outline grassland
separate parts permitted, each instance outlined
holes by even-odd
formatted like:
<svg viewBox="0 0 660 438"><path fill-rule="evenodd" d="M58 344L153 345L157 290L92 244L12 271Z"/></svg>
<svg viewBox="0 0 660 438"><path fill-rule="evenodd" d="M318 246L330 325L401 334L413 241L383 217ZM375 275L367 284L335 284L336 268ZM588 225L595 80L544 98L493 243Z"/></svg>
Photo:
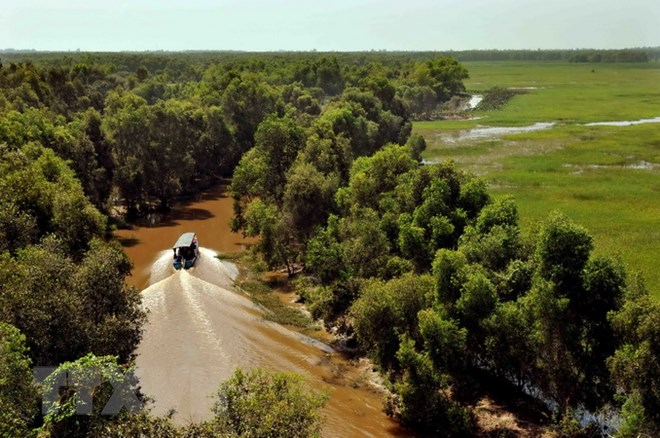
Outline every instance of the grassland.
<svg viewBox="0 0 660 438"><path fill-rule="evenodd" d="M536 87L516 96L502 110L473 113L477 120L418 122L413 129L426 137L429 146L424 158L431 161L453 159L461 167L484 177L496 195L513 194L518 202L523 226L527 231L557 208L588 229L594 237L597 253L619 254L630 272L642 272L651 293L660 298L660 184L660 124L613 127L583 125L592 122L647 119L660 116L660 64L579 64L536 62L466 63L472 77L466 82L469 92L478 93L492 87ZM552 128L535 132L452 140L452 135L480 126L527 126L538 122L555 122Z"/></svg>

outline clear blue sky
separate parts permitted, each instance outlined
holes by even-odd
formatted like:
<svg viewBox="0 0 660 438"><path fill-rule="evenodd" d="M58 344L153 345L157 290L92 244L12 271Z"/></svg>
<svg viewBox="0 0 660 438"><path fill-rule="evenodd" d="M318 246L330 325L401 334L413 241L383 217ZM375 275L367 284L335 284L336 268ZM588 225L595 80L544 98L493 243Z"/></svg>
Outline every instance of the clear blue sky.
<svg viewBox="0 0 660 438"><path fill-rule="evenodd" d="M91 51L221 49L256 51L275 50L451 50L480 49L618 48L648 46L660 46L660 0L380 0L305 0L117 0L0 0L0 48Z"/></svg>

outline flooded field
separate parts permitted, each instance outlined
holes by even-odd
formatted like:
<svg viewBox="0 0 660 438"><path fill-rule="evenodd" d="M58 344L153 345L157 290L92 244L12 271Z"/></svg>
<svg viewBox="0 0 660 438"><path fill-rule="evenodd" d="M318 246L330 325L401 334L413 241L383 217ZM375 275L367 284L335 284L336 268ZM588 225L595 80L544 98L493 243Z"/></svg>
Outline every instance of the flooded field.
<svg viewBox="0 0 660 438"><path fill-rule="evenodd" d="M423 135L428 143L422 158L429 163L451 160L462 169L484 178L496 196L513 195L519 207L521 223L526 230L533 229L554 210L559 210L586 227L593 236L599 254L620 254L630 273L641 272L651 293L660 298L660 272L656 267L660 244L657 222L659 215L660 162L657 150L660 138L660 64L614 64L586 65L540 62L498 63L468 63L470 79L465 86L474 94L483 94L495 87L526 91L516 95L499 110L474 110L471 115L480 119L423 121L414 123L414 132Z"/></svg>
<svg viewBox="0 0 660 438"><path fill-rule="evenodd" d="M631 121L612 121L594 122L585 124L585 126L627 126L643 124L656 123L660 123L660 117L654 117L656 118L643 119Z"/></svg>
<svg viewBox="0 0 660 438"><path fill-rule="evenodd" d="M304 375L315 388L327 392L330 397L325 409L324 436L410 436L382 412L382 396L370 386L363 386L365 373L327 346L286 328L263 319L261 310L246 297L233 289L233 280L238 272L233 264L221 261L214 257L217 251L228 252L242 248L251 242L229 231L228 222L231 215L231 199L224 196L221 189L215 189L198 201L174 209L171 214L150 225L117 232L118 238L126 245L126 251L135 263L135 273L131 280L135 285L144 285L143 304L149 313L143 339L137 351L137 372L144 392L154 399L154 413L164 415L172 409L176 410L175 420L182 423L210 418L213 401L211 397L221 380L228 378L237 367L248 368L259 367L281 371L291 371ZM171 265L171 245L183 231L196 231L201 245L201 255L195 267L188 271L174 271Z"/></svg>
<svg viewBox="0 0 660 438"><path fill-rule="evenodd" d="M556 124L553 122L539 122L532 125L517 127L479 126L466 130L454 130L438 133L438 138L442 141L450 143L460 143L469 142L477 140L490 139L507 135L534 132L552 128Z"/></svg>

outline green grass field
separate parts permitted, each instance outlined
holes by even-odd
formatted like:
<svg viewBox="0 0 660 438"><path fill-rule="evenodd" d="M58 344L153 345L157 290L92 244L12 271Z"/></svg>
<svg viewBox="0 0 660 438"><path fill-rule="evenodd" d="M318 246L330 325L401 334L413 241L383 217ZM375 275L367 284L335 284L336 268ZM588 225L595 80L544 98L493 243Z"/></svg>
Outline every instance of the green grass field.
<svg viewBox="0 0 660 438"><path fill-rule="evenodd" d="M660 64L582 64L527 62L465 63L471 73L466 85L470 92L478 93L492 87L536 87L516 96L501 110L475 113L477 120L417 122L413 129L426 137L428 146L424 159L436 161L452 159L462 168L485 177L495 195L513 194L518 202L523 227L529 229L546 217L550 211L558 209L589 229L595 240L596 253L620 255L630 272L642 272L653 295L660 297L660 184L660 123L631 126L582 126L590 122L649 119L660 116ZM527 126L538 122L555 122L555 126L543 131L451 141L450 135L479 126Z"/></svg>

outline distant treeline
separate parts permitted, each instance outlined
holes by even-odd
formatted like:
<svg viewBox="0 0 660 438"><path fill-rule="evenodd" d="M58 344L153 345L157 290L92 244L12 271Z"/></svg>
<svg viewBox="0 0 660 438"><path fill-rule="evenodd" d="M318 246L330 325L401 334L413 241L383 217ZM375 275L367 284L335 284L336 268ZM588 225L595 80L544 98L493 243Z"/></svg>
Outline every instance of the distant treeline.
<svg viewBox="0 0 660 438"><path fill-rule="evenodd" d="M374 62L393 67L400 67L411 62L427 61L439 56L449 56L461 62L472 61L556 61L579 62L657 62L660 58L660 47L645 47L643 48L613 49L530 50L476 50L454 51L423 51L415 52L393 51L343 52L287 52L193 51L170 52L166 51L124 52L48 52L9 50L0 51L0 62L11 63L33 62L50 66L70 66L79 63L112 65L118 72L133 72L140 66L144 66L152 73L167 69L171 71L180 71L205 67L212 64L243 64L248 60L255 60L262 66L267 64L272 67L300 60L314 61L329 56L337 59L341 65L352 64L363 66Z"/></svg>
<svg viewBox="0 0 660 438"><path fill-rule="evenodd" d="M482 50L451 52L445 54L463 62L468 61L557 61L580 62L593 62L597 63L604 62L618 63L623 62L647 62L660 59L660 48L643 48L639 49L605 50L588 49L566 50Z"/></svg>

